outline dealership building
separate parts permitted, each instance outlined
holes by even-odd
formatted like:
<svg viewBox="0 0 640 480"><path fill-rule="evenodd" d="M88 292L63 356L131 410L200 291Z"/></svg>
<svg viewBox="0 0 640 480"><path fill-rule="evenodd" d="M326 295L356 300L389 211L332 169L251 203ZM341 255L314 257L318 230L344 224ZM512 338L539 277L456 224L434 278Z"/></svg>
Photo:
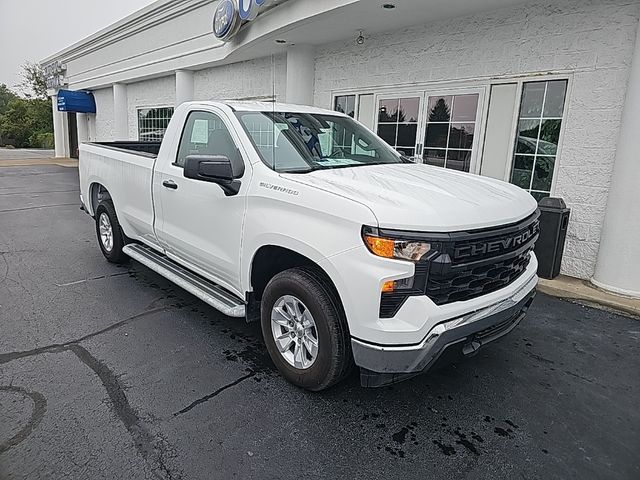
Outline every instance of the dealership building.
<svg viewBox="0 0 640 480"><path fill-rule="evenodd" d="M154 141L161 139L176 106L190 100L239 99L309 104L345 112L375 131L392 146L419 161L515 183L539 199L548 196L561 197L572 210L562 266L563 274L588 280L609 291L640 297L640 162L636 136L640 136L640 0L562 0L558 1L476 0L160 0L42 61L53 101L56 156L75 156L81 142L125 140Z"/></svg>

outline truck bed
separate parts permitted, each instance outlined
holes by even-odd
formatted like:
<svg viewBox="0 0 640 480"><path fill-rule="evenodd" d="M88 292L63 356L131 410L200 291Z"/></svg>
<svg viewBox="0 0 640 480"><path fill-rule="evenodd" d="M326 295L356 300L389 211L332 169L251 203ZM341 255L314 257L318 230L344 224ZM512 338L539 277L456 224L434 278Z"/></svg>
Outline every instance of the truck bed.
<svg viewBox="0 0 640 480"><path fill-rule="evenodd" d="M118 219L122 227L135 238L146 238L153 244L155 237L153 226L154 218L154 210L152 200L153 169L160 149L160 143L118 141L120 142L109 142L83 143L80 147L79 172L81 189L81 194L91 205L91 214L97 206L96 190L92 186L99 185L109 193L118 212Z"/></svg>
<svg viewBox="0 0 640 480"><path fill-rule="evenodd" d="M114 142L93 142L89 144L117 150L126 151L130 153L142 154L145 156L149 156L153 158L157 157L161 146L161 142L124 141L118 141Z"/></svg>

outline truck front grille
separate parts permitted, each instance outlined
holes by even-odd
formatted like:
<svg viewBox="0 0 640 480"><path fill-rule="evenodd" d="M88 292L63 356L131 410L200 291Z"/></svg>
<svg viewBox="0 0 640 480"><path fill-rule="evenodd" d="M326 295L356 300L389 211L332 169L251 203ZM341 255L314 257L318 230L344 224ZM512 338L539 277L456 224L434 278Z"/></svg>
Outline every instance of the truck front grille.
<svg viewBox="0 0 640 480"><path fill-rule="evenodd" d="M451 234L451 239L442 245L440 256L431 260L425 293L438 305L472 299L506 287L518 278L526 269L529 264L533 248L539 234L539 214L537 213L517 223L501 227Z"/></svg>
<svg viewBox="0 0 640 480"><path fill-rule="evenodd" d="M416 274L413 290L405 292L400 291L382 295L380 309L380 318L392 318L409 296L426 295L437 305L443 305L455 302L469 300L496 291L509 285L524 273L530 262L532 252L539 233L539 211L525 219L507 226L464 232L457 232L446 234L437 234L432 244L435 250L427 259L416 265ZM418 234L411 232L407 234L415 238ZM429 234L424 234L424 238L429 239Z"/></svg>
<svg viewBox="0 0 640 480"><path fill-rule="evenodd" d="M517 279L526 269L530 261L532 248L528 248L515 256L511 256L499 262L476 266L472 264L462 266L462 268L452 269L449 273L441 275L435 274L430 275L427 284L426 295L432 299L437 305L441 305L458 301L463 301L487 294L505 287Z"/></svg>

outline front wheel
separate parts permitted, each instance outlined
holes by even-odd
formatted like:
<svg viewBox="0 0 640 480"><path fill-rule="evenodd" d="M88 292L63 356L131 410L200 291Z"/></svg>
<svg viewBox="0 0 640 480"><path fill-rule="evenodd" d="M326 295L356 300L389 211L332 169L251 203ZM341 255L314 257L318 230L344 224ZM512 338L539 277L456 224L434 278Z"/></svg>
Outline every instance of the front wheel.
<svg viewBox="0 0 640 480"><path fill-rule="evenodd" d="M123 233L115 212L113 204L108 200L100 203L97 208L95 217L96 223L96 232L100 249L107 260L112 263L125 263L129 258L122 251L126 243L126 238Z"/></svg>
<svg viewBox="0 0 640 480"><path fill-rule="evenodd" d="M270 281L264 292L261 304L261 323L264 340L271 357L278 369L287 380L296 385L309 390L318 391L328 388L343 379L349 372L353 363L347 324L338 299L326 280L314 270L303 268L295 268L279 273Z"/></svg>

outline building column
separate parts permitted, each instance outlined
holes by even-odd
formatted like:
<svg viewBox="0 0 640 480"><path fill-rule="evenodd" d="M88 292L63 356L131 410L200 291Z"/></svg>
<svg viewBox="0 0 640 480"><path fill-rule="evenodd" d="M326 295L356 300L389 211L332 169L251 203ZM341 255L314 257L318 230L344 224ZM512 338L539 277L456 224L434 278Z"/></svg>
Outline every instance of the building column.
<svg viewBox="0 0 640 480"><path fill-rule="evenodd" d="M176 107L183 103L193 101L194 99L194 75L193 71L183 70L179 70L175 72L176 90Z"/></svg>
<svg viewBox="0 0 640 480"><path fill-rule="evenodd" d="M88 140L89 142L93 142L98 141L96 127L96 114L92 114L87 116L88 134Z"/></svg>
<svg viewBox="0 0 640 480"><path fill-rule="evenodd" d="M637 210L640 203L640 159L638 155L637 135L640 130L640 26L636 35L635 48L632 59L625 101L621 119L621 124L608 200L595 273L592 282L599 287L617 293L640 298L640 215Z"/></svg>
<svg viewBox="0 0 640 480"><path fill-rule="evenodd" d="M88 115L84 113L77 113L77 124L78 144L80 145L89 141Z"/></svg>
<svg viewBox="0 0 640 480"><path fill-rule="evenodd" d="M119 141L128 140L129 136L128 121L128 108L127 85L117 83L113 85L114 109L114 140Z"/></svg>
<svg viewBox="0 0 640 480"><path fill-rule="evenodd" d="M66 146L68 141L67 136L66 119L63 112L59 112L57 107L58 99L57 95L51 95L52 106L53 124L54 128L55 158L63 158L67 156L67 148Z"/></svg>
<svg viewBox="0 0 640 480"><path fill-rule="evenodd" d="M287 52L286 98L287 103L306 105L313 105L314 99L315 67L315 53L313 47L309 46L301 45L292 47Z"/></svg>

